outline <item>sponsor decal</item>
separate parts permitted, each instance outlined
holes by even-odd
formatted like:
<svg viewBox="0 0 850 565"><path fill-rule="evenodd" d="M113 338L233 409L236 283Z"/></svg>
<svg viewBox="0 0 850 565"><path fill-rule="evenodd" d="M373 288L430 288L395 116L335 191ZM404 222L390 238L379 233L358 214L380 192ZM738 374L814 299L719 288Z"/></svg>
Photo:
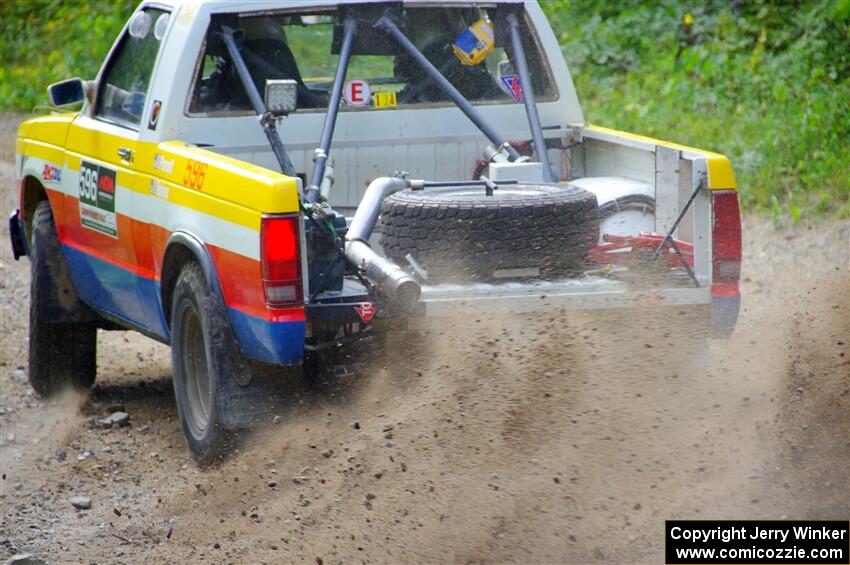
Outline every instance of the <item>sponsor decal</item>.
<svg viewBox="0 0 850 565"><path fill-rule="evenodd" d="M117 224L115 210L116 184L116 171L102 166L83 161L80 166L79 185L79 192L81 224L85 227L116 238L118 237Z"/></svg>
<svg viewBox="0 0 850 565"><path fill-rule="evenodd" d="M364 323L369 323L374 316L377 311L377 308L373 306L373 304L369 302L365 302L353 307L359 316Z"/></svg>
<svg viewBox="0 0 850 565"><path fill-rule="evenodd" d="M168 201L170 191L168 186L164 184L156 178L151 178L150 187L150 191L151 195L161 198Z"/></svg>
<svg viewBox="0 0 850 565"><path fill-rule="evenodd" d="M501 77L501 80L505 86L508 92L513 98L515 102L520 102L522 95L522 87L519 75L506 75Z"/></svg>
<svg viewBox="0 0 850 565"><path fill-rule="evenodd" d="M374 107L377 109L388 108L392 108L396 107L397 103L397 99L396 92L375 92L374 95Z"/></svg>
<svg viewBox="0 0 850 565"><path fill-rule="evenodd" d="M171 174L173 170L175 162L174 160L167 160L163 155L159 153L155 153L153 163L153 168L161 171L167 174Z"/></svg>
<svg viewBox="0 0 850 565"><path fill-rule="evenodd" d="M42 180L48 181L61 182L61 169L46 163L43 168L42 173Z"/></svg>
<svg viewBox="0 0 850 565"><path fill-rule="evenodd" d="M160 100L154 100L150 117L148 125L148 129L152 130L156 129L161 109L162 104Z"/></svg>
<svg viewBox="0 0 850 565"><path fill-rule="evenodd" d="M368 81L361 79L352 79L345 84L343 91L344 97L347 104L354 107L364 107L368 105L371 97L371 89Z"/></svg>

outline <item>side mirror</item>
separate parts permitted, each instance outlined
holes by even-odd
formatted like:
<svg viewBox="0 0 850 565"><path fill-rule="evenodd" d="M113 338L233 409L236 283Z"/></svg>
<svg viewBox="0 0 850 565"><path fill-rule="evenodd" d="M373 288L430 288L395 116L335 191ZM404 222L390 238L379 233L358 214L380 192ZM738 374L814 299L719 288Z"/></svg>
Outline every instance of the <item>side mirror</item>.
<svg viewBox="0 0 850 565"><path fill-rule="evenodd" d="M293 112L297 109L297 91L298 85L297 81L290 79L267 79L265 85L264 102L267 111L274 115L286 115Z"/></svg>
<svg viewBox="0 0 850 565"><path fill-rule="evenodd" d="M49 85L47 89L49 103L53 106L59 108L65 108L83 102L86 94L84 82L78 78L71 78Z"/></svg>

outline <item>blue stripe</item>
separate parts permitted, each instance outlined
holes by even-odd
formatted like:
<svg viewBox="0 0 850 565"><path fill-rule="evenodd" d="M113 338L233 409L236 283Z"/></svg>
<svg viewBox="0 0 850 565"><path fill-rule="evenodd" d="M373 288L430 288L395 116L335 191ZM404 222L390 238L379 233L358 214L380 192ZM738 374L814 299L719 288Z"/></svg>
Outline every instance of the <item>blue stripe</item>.
<svg viewBox="0 0 850 565"><path fill-rule="evenodd" d="M120 319L132 326L157 336L167 341L169 334L159 302L160 291L158 282L138 275L130 271L67 245L61 245L75 289L83 301L95 310Z"/></svg>
<svg viewBox="0 0 850 565"><path fill-rule="evenodd" d="M267 363L285 365L297 364L302 361L306 334L306 322L271 322L239 311L233 308L228 308L231 325L245 355L250 358Z"/></svg>
<svg viewBox="0 0 850 565"><path fill-rule="evenodd" d="M169 341L169 332L160 303L160 286L157 281L140 276L128 270L66 245L62 247L75 289L85 303L97 311L119 319L134 327ZM228 308L228 315L236 338L246 356L252 359L273 364L289 365L301 363L304 350L306 327L305 322L273 322L241 312L233 308Z"/></svg>

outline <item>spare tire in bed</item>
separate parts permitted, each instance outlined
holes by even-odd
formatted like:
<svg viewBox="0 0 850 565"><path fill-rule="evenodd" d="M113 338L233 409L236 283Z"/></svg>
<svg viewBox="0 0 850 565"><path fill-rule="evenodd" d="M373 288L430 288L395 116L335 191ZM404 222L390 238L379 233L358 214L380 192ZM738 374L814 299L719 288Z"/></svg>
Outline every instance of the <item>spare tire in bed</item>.
<svg viewBox="0 0 850 565"><path fill-rule="evenodd" d="M428 283L482 281L529 277L555 278L580 272L587 251L598 239L599 222L595 195L578 187L540 184L500 185L491 196L487 196L483 187L456 187L401 191L385 199L381 211L382 233L380 241L386 256L405 267L408 263L405 257L409 254L428 272Z"/></svg>

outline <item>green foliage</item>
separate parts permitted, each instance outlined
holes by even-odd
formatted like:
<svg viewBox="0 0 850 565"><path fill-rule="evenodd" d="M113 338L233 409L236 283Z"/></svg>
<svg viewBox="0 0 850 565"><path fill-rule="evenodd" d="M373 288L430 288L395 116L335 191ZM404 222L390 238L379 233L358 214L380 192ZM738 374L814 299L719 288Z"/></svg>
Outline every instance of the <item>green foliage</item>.
<svg viewBox="0 0 850 565"><path fill-rule="evenodd" d="M760 0L673 2L626 0L592 3L581 0L542 0L543 7L557 33L583 103L586 118L590 122L717 151L731 157L742 200L746 209L767 211L776 219L829 216L850 217L850 0L806 0L798 2Z"/></svg>
<svg viewBox="0 0 850 565"><path fill-rule="evenodd" d="M81 1L31 0L17 0L3 3L3 16L0 22L3 38L0 42L0 56L3 62L0 71L0 109L32 110L34 106L47 104L46 87L50 83L75 76L85 79L93 79L124 24L138 4L138 0Z"/></svg>
<svg viewBox="0 0 850 565"><path fill-rule="evenodd" d="M777 218L850 217L850 0L707 0L680 2L653 0L540 0L559 37L589 122L723 152L733 161L743 204L749 209L766 211ZM82 1L22 0L4 3L0 49L0 108L28 110L46 103L45 85L70 76L92 79L121 28L137 4L137 0Z"/></svg>

